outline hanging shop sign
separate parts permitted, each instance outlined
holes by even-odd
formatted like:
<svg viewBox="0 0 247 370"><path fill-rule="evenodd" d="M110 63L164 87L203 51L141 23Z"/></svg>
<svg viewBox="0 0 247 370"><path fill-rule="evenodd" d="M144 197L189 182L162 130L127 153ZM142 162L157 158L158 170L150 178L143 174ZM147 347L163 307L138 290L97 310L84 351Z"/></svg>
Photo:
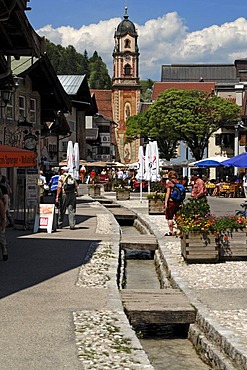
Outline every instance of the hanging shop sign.
<svg viewBox="0 0 247 370"><path fill-rule="evenodd" d="M37 166L36 153L32 151L5 145L0 145L0 167L33 167Z"/></svg>

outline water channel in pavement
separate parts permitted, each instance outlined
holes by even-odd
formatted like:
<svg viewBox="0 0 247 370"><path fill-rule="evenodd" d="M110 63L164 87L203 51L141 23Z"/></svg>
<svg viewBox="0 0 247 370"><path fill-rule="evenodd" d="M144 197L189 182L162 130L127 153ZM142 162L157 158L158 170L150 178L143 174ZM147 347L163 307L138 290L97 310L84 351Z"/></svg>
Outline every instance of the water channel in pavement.
<svg viewBox="0 0 247 370"><path fill-rule="evenodd" d="M177 326L167 326L163 327L154 325L150 326L143 325L135 328L136 332L140 334L138 336L141 343L151 363L155 370L208 370L212 368L202 362L202 361L196 353L193 346L186 336L183 331L179 331ZM151 257L150 252L126 252L126 277L126 283L125 288L130 289L156 289L160 288L160 285L157 273L156 273L154 261ZM133 235L139 235L139 231L133 226L125 226L121 225L121 230L122 234ZM167 281L167 287L170 286L168 279Z"/></svg>

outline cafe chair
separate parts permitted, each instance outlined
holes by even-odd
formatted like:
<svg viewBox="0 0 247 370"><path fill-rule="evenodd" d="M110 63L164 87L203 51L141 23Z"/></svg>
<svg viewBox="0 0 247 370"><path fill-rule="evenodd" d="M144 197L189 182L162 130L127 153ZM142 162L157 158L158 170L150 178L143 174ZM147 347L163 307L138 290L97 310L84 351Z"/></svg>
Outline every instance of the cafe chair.
<svg viewBox="0 0 247 370"><path fill-rule="evenodd" d="M239 188L238 185L230 185L230 187L227 193L227 196L230 197L234 198L238 197L239 192Z"/></svg>

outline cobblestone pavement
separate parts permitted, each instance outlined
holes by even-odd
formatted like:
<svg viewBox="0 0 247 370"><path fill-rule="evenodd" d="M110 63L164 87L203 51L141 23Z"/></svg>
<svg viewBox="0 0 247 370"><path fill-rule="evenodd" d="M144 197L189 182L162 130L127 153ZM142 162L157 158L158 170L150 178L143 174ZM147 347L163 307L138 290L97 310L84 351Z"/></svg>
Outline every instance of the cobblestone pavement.
<svg viewBox="0 0 247 370"><path fill-rule="evenodd" d="M140 217L150 225L161 245L161 250L167 261L172 277L185 292L191 301L199 310L208 322L212 323L216 331L222 335L227 343L226 347L235 360L236 369L247 369L247 293L247 261L232 262L228 262L216 264L195 264L187 265L181 256L180 242L179 238L173 237L164 237L164 233L168 231L167 224L163 215L148 215L148 204L146 199L141 200L132 196L130 200L118 202L122 205L137 212ZM233 214L235 209L238 209L242 199L219 199L211 198L209 201L212 211L216 214ZM114 199L114 195L107 195L108 198Z"/></svg>

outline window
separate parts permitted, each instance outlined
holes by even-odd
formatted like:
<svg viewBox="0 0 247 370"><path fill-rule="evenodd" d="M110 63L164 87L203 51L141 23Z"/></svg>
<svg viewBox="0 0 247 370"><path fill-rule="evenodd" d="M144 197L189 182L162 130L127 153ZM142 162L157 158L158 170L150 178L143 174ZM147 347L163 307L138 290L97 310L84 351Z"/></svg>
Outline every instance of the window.
<svg viewBox="0 0 247 370"><path fill-rule="evenodd" d="M131 75L131 66L128 64L126 64L124 68L124 74L127 75Z"/></svg>
<svg viewBox="0 0 247 370"><path fill-rule="evenodd" d="M62 144L62 151L66 151L67 153L67 148L68 142L67 141L63 141Z"/></svg>
<svg viewBox="0 0 247 370"><path fill-rule="evenodd" d="M36 100L34 99L30 99L30 122L32 123L36 123Z"/></svg>
<svg viewBox="0 0 247 370"><path fill-rule="evenodd" d="M68 120L69 125L70 129L72 132L76 131L76 122L71 120Z"/></svg>
<svg viewBox="0 0 247 370"><path fill-rule="evenodd" d="M100 133L109 133L110 131L110 126L105 126L107 125L103 126L98 126L99 132Z"/></svg>
<svg viewBox="0 0 247 370"><path fill-rule="evenodd" d="M131 47L131 43L129 39L126 39L125 42L125 48L130 48Z"/></svg>
<svg viewBox="0 0 247 370"><path fill-rule="evenodd" d="M9 120L13 120L14 118L14 98L12 93L11 98L10 102L7 105L7 109L6 118Z"/></svg>
<svg viewBox="0 0 247 370"><path fill-rule="evenodd" d="M110 147L109 146L105 147L101 146L103 147L98 147L98 154L110 154Z"/></svg>
<svg viewBox="0 0 247 370"><path fill-rule="evenodd" d="M57 152L57 148L56 144L49 144L48 148L49 152L57 153L55 152Z"/></svg>
<svg viewBox="0 0 247 370"><path fill-rule="evenodd" d="M25 110L25 106L26 100L25 102L25 97L21 96L19 96L19 119L20 121L24 121L25 117L26 117Z"/></svg>
<svg viewBox="0 0 247 370"><path fill-rule="evenodd" d="M234 147L234 135L230 134L216 134L215 137L215 145L221 146L221 147L225 148L229 148L233 149Z"/></svg>

